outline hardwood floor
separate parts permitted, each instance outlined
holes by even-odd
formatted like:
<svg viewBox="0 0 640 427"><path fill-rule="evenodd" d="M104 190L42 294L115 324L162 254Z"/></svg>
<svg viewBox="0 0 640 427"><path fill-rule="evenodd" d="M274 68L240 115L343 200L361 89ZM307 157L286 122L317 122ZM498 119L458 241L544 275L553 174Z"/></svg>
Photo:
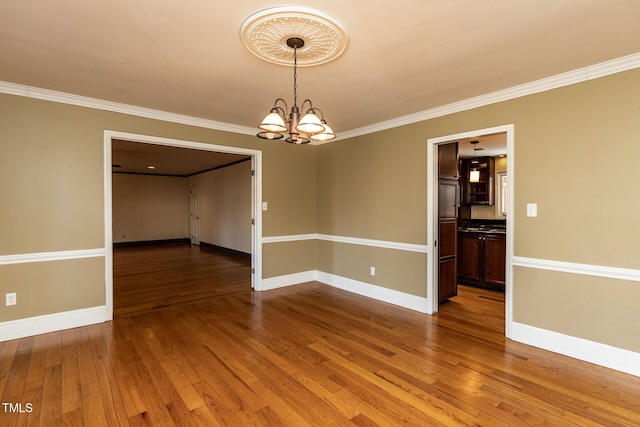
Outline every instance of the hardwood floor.
<svg viewBox="0 0 640 427"><path fill-rule="evenodd" d="M128 267L127 278L151 288L156 296L134 308L134 286L119 296L119 315L111 322L0 343L0 393L4 402L31 406L31 412L13 413L0 408L0 426L25 425L126 426L151 425L310 426L481 425L490 426L547 425L640 425L640 378L621 373L506 340L503 336L504 323L502 294L466 287L435 316L428 316L352 294L315 282L259 293L250 290L246 261L224 259L218 273L225 279L203 275L197 259L207 259L211 255L189 253L196 261L192 271L175 270L169 260L185 256L165 252L161 261L139 254L119 254L115 259ZM144 263L158 264L162 270L154 279L136 274L136 264L142 272L149 267ZM177 296L174 304L163 296L163 288ZM191 292L180 290L179 282ZM230 266L240 261L240 268Z"/></svg>
<svg viewBox="0 0 640 427"><path fill-rule="evenodd" d="M187 244L166 244L153 246L137 246L116 248L113 254L114 276L114 316L130 315L173 305L221 295L233 292L250 290L250 262L240 257L213 250Z"/></svg>

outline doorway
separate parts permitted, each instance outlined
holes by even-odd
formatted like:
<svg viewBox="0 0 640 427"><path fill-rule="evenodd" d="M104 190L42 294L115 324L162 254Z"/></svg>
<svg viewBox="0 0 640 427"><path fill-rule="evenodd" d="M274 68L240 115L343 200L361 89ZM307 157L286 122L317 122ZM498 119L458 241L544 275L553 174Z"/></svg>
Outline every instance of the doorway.
<svg viewBox="0 0 640 427"><path fill-rule="evenodd" d="M252 174L251 185L251 275L251 287L257 291L262 290L261 277L261 264L262 212L258 207L262 205L262 152L258 150L208 144L204 143L111 131L106 130L104 134L104 187L105 247L105 314L106 320L113 320L113 237L112 172L112 143L116 140L122 140L168 147L184 148L193 150L233 154L237 154L250 157Z"/></svg>
<svg viewBox="0 0 640 427"><path fill-rule="evenodd" d="M507 164L506 179L509 184L506 193L506 251L505 274L505 336L510 337L510 326L513 322L512 315L512 286L513 230L514 158L513 154L514 142L514 125L505 125L491 128L482 129L428 139L427 151L429 160L427 164L427 179L428 197L427 220L427 237L430 249L427 260L427 303L430 315L438 312L439 306L438 284L440 279L439 267L440 257L437 249L439 228L439 207L440 199L438 167L438 146L467 138L478 138L482 136L502 133L506 134L507 158Z"/></svg>
<svg viewBox="0 0 640 427"><path fill-rule="evenodd" d="M191 245L200 245L200 218L198 194L198 184L191 184L190 193L190 225Z"/></svg>

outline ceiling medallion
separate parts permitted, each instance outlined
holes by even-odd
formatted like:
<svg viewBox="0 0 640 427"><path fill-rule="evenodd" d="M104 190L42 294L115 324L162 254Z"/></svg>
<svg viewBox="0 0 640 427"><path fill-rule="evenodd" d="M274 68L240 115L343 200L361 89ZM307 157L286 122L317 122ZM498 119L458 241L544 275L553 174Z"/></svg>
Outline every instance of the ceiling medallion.
<svg viewBox="0 0 640 427"><path fill-rule="evenodd" d="M312 9L296 7L277 7L264 10L256 13L245 20L241 27L240 33L242 41L249 51L263 60L280 65L293 66L291 47L287 46L287 39L296 38L304 40L304 46L299 48L297 55L297 66L303 67L324 64L340 56L347 47L348 35L344 26L336 19L326 14Z"/></svg>

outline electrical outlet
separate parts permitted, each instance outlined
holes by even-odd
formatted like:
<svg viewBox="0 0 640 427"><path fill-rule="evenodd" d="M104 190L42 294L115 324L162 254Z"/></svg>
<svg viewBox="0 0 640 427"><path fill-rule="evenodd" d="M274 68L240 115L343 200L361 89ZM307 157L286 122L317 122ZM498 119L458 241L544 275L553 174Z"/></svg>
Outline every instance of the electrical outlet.
<svg viewBox="0 0 640 427"><path fill-rule="evenodd" d="M370 269L370 274L371 276L375 276L376 272L376 271L375 267L371 266Z"/></svg>
<svg viewBox="0 0 640 427"><path fill-rule="evenodd" d="M6 296L6 306L16 305L17 302L16 297L16 293L7 293Z"/></svg>

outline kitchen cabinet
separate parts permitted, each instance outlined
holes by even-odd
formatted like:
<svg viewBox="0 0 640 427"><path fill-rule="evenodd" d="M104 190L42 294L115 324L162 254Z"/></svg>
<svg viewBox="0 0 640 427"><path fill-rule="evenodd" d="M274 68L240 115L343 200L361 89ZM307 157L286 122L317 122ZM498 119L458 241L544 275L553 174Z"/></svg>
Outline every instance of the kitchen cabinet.
<svg viewBox="0 0 640 427"><path fill-rule="evenodd" d="M458 232L458 251L457 255L458 261L457 278L459 283L495 290L504 291L505 285L506 240L505 235L500 233L472 232Z"/></svg>
<svg viewBox="0 0 640 427"><path fill-rule="evenodd" d="M460 165L462 180L462 203L469 205L494 205L494 185L495 159L492 157L480 157L482 158L460 159ZM472 180L472 172L476 172L477 179Z"/></svg>

